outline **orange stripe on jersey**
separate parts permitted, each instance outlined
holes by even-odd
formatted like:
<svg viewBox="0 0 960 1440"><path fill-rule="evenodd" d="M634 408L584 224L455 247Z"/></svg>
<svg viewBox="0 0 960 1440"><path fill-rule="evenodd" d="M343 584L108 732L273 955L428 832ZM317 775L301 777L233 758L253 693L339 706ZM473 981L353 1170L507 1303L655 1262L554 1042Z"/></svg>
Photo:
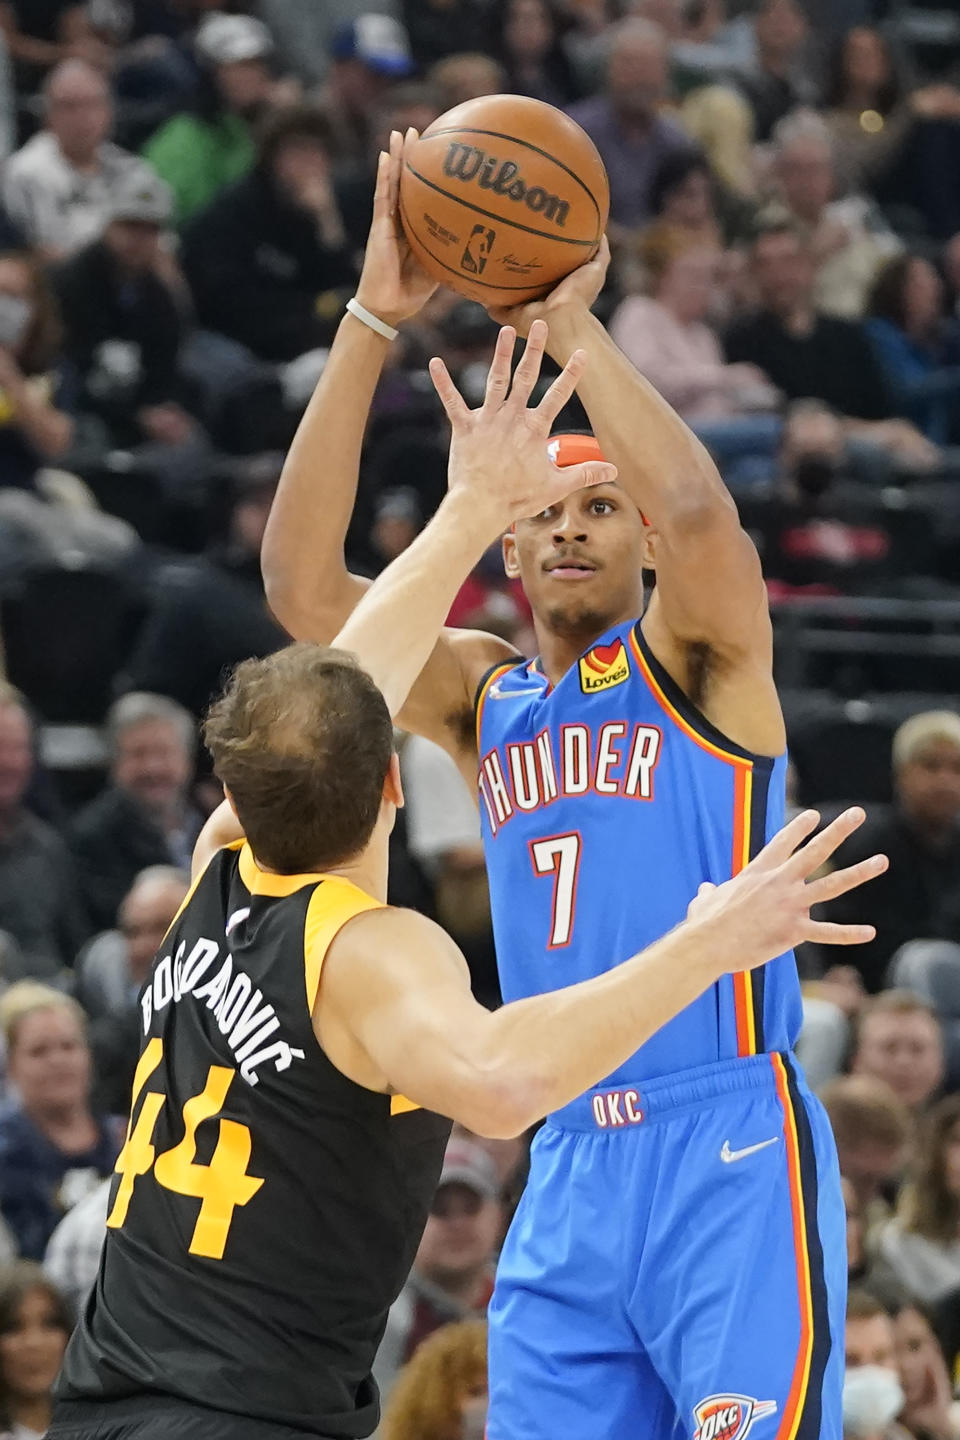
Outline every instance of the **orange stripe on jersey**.
<svg viewBox="0 0 960 1440"><path fill-rule="evenodd" d="M813 1308L807 1234L807 1218L805 1214L800 1167L800 1154L796 1120L788 1088L786 1071L781 1057L776 1054L771 1056L778 1095L784 1112L786 1150L788 1167L800 1314L800 1336L792 1381L775 1440L794 1440L800 1423L807 1394L813 1347Z"/></svg>
<svg viewBox="0 0 960 1440"><path fill-rule="evenodd" d="M701 748L718 758L739 768L748 768L752 766L752 761L746 757L734 754L718 746L697 731L675 707L664 692L650 668L638 642L633 628L630 629L629 638L632 652L646 681L658 703L680 729Z"/></svg>
<svg viewBox="0 0 960 1440"><path fill-rule="evenodd" d="M491 686L508 671L514 668L518 661L514 660L495 667L489 674L483 684L476 698L476 736L479 751L481 742L480 737L483 711Z"/></svg>
<svg viewBox="0 0 960 1440"><path fill-rule="evenodd" d="M391 1098L391 1114L392 1116L417 1110L421 1108L418 1104L399 1094L394 1094Z"/></svg>

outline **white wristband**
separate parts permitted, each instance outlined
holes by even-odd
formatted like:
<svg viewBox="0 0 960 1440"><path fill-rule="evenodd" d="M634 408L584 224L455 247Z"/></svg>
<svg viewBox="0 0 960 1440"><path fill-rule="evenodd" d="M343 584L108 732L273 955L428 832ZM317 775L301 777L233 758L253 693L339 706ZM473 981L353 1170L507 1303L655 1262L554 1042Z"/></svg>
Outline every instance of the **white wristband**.
<svg viewBox="0 0 960 1440"><path fill-rule="evenodd" d="M346 309L365 325L389 341L395 340L399 333L397 329L392 327L361 305L355 298L351 298L347 303Z"/></svg>

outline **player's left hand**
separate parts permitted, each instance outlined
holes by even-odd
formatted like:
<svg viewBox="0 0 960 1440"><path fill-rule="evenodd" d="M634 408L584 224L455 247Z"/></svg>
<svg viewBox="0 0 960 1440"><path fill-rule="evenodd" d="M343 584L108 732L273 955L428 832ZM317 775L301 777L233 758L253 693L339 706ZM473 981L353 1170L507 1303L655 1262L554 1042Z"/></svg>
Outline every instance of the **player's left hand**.
<svg viewBox="0 0 960 1440"><path fill-rule="evenodd" d="M524 352L511 379L511 364L516 334L511 326L501 330L488 376L484 401L478 410L471 411L456 388L443 361L437 357L430 361L430 375L453 428L447 479L451 494L468 490L478 518L502 532L516 520L538 514L577 489L614 480L617 468L607 462L590 462L562 468L554 464L547 450L552 424L573 393L588 361L584 351L576 350L537 407L527 407L539 374L549 331L541 319L533 323Z"/></svg>
<svg viewBox="0 0 960 1440"><path fill-rule="evenodd" d="M542 299L511 307L490 307L488 312L498 323L513 326L521 336L527 335L533 322L538 319L546 320L547 324L568 309L590 310L603 288L610 259L609 241L605 235L595 256L581 265L562 280Z"/></svg>
<svg viewBox="0 0 960 1440"><path fill-rule="evenodd" d="M389 151L381 152L378 164L372 226L369 233L357 295L359 303L390 325L396 326L417 313L438 288L436 283L420 265L413 254L399 218L399 190L404 148L417 139L416 131L409 130L405 139L397 130L390 134Z"/></svg>

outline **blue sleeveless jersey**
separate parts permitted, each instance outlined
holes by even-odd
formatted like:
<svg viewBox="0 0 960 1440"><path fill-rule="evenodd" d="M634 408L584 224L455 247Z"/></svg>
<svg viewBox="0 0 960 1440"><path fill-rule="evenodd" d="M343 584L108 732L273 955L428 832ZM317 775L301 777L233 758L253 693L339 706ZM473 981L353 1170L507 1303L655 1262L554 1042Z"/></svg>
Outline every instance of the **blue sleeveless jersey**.
<svg viewBox="0 0 960 1440"><path fill-rule="evenodd" d="M501 987L507 1001L568 986L603 973L658 939L682 920L701 882L721 883L741 869L783 823L786 758L758 757L727 740L694 708L648 649L637 621L611 628L573 666L553 690L535 662L497 667L484 679L477 696L480 804ZM796 962L790 952L749 974L725 977L653 1036L608 1082L636 1082L740 1056L792 1049L802 1021Z"/></svg>

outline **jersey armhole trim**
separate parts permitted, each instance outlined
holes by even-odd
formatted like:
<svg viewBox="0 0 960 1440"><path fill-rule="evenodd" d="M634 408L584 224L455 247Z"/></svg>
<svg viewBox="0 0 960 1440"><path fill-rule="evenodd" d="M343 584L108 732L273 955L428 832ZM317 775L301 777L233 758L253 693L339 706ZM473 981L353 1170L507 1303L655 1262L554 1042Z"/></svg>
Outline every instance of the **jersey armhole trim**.
<svg viewBox="0 0 960 1440"><path fill-rule="evenodd" d="M756 768L771 770L779 757L760 755L746 749L730 739L714 726L691 701L653 653L642 632L642 619L635 622L630 631L631 648L643 676L661 706L682 730L702 748L735 766L751 765Z"/></svg>
<svg viewBox="0 0 960 1440"><path fill-rule="evenodd" d="M323 963L335 939L344 926L355 917L371 910L386 908L383 903L366 894L348 881L342 881L334 876L319 880L308 902L304 922L304 971L306 1000L311 1021L318 993Z"/></svg>
<svg viewBox="0 0 960 1440"><path fill-rule="evenodd" d="M477 686L474 697L474 708L477 744L479 749L483 709L492 684L502 675L515 668L522 661L516 660L500 661L491 666L481 678Z"/></svg>

